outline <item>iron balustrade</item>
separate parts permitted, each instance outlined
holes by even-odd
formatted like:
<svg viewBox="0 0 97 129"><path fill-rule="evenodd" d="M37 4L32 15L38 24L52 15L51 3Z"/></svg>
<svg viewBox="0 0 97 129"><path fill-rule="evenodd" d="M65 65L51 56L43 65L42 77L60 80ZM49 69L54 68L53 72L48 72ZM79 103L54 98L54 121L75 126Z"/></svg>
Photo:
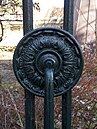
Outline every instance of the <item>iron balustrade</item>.
<svg viewBox="0 0 97 129"><path fill-rule="evenodd" d="M58 96L62 96L62 129L71 129L71 125L72 95L72 89L78 81L79 80L82 73L84 63L83 58L82 52L78 42L76 40L72 35L73 33L73 0L64 0L64 18L63 29L61 29L53 27L45 27L34 29L33 28L33 6L32 8L33 3L32 0L23 0L23 20L24 32L24 36L20 41L17 46L14 53L13 60L13 66L16 77L20 84L24 87L25 91L25 119L26 117L25 128L28 129L35 129L35 95L39 96L44 97L44 129L54 129L54 97Z"/></svg>

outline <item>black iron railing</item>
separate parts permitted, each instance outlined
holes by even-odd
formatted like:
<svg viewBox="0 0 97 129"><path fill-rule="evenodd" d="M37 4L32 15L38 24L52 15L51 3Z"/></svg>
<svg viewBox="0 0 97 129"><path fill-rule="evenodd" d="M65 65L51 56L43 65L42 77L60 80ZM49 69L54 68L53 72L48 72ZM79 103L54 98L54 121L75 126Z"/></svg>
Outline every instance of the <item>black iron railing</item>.
<svg viewBox="0 0 97 129"><path fill-rule="evenodd" d="M33 31L33 9L32 4L33 6L32 0L23 0L23 20L24 32L24 36L18 44L14 53L13 62L13 66L15 74L17 78L20 83L25 89L25 119L26 117L25 128L28 129L35 129L35 95L44 97L44 129L54 129L54 97L62 95L62 129L71 129L71 121L72 101L72 92L71 90L75 85L78 81L81 75L83 67L83 57L79 44L76 40L71 34L73 34L73 0L64 0L64 18L63 29L59 29L54 27L46 27L35 29Z"/></svg>

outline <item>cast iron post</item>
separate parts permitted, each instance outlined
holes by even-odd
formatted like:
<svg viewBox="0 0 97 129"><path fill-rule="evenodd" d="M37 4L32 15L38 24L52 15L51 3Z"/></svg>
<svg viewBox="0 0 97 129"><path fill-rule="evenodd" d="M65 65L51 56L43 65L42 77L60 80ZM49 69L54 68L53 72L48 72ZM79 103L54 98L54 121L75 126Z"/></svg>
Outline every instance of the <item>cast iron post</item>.
<svg viewBox="0 0 97 129"><path fill-rule="evenodd" d="M46 27L38 28L33 30L33 4L32 0L23 0L23 20L24 32L24 36L20 41L17 46L14 53L13 60L13 67L16 77L19 82L25 89L25 118L26 120L25 125L26 129L35 129L35 95L42 97L44 97L44 129L54 129L54 97L62 95L62 129L71 129L71 103L72 95L71 90L79 80L82 73L83 67L83 57L81 49L78 42L76 40L71 34L73 34L73 0L64 0L64 22L63 29L61 29L53 27Z"/></svg>
<svg viewBox="0 0 97 129"><path fill-rule="evenodd" d="M71 122L72 116L71 118L72 106L72 93L71 88L69 91L62 95L62 129L71 129ZM73 20L74 6L74 0L64 0L64 16L63 29L71 33L72 35L73 33Z"/></svg>
<svg viewBox="0 0 97 129"><path fill-rule="evenodd" d="M35 95L30 92L29 91L25 89L25 129L35 129ZM22 0L23 10L23 29L24 35L33 30L33 0Z"/></svg>

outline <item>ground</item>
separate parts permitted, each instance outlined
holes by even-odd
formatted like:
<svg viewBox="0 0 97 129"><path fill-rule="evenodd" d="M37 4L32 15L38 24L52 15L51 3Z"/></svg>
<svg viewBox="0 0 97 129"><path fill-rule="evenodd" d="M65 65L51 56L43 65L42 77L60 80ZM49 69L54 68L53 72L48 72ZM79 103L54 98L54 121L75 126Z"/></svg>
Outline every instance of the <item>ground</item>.
<svg viewBox="0 0 97 129"><path fill-rule="evenodd" d="M24 129L24 104L24 91L22 87L19 84L14 74L12 64L13 55L15 47L0 47L0 129ZM84 56L86 62L82 77L78 84L74 87L73 91L72 104L72 120L73 129L97 129L97 62L93 60L95 59L89 56L89 60L87 57L88 57L86 53ZM35 129L44 129L40 127L43 127L43 101L38 96L36 99L36 109L37 111L35 115L36 117L36 124L37 128ZM56 98L55 101L55 117L57 121L56 126L57 128L55 129L60 129L57 124L57 123L61 123L61 117L59 118L61 110L61 100L60 98Z"/></svg>
<svg viewBox="0 0 97 129"><path fill-rule="evenodd" d="M12 64L14 49L16 47L0 47L0 129L24 129L23 126L23 122L22 118L24 118L24 108L23 101L24 103L23 99L24 101L23 89L19 84L14 74L12 65L13 63Z"/></svg>
<svg viewBox="0 0 97 129"><path fill-rule="evenodd" d="M4 49L0 49L0 79L1 77L0 81L1 79L1 84L4 85L8 84L8 85L12 84L16 84L17 82L17 81L14 75L12 66L13 52L14 54L13 50L9 50L8 48L6 49L2 48Z"/></svg>

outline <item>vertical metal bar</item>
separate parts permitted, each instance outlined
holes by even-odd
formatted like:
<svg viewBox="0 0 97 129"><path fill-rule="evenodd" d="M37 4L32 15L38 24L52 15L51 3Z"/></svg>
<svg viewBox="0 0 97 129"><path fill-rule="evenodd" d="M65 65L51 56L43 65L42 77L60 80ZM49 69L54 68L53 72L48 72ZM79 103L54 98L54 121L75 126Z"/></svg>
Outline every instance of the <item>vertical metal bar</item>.
<svg viewBox="0 0 97 129"><path fill-rule="evenodd" d="M33 28L33 0L22 0L23 4L23 24L24 34L25 34L32 30Z"/></svg>
<svg viewBox="0 0 97 129"><path fill-rule="evenodd" d="M74 6L74 0L64 0L64 18L63 25L63 29L71 33L72 35L73 33L73 20Z"/></svg>
<svg viewBox="0 0 97 129"><path fill-rule="evenodd" d="M35 96L27 90L25 90L25 129L35 129ZM33 0L22 0L23 6L23 25L24 35L33 29Z"/></svg>
<svg viewBox="0 0 97 129"><path fill-rule="evenodd" d="M71 112L72 108L72 92L70 89L68 92L62 95L62 129L71 129L71 114L72 110ZM73 16L74 6L73 8L74 4L73 6L74 0L64 0L64 16L63 29L71 33L72 35L73 33Z"/></svg>
<svg viewBox="0 0 97 129"><path fill-rule="evenodd" d="M71 114L72 100L72 94L71 90L67 92L68 93L63 94L62 99L62 129L71 129Z"/></svg>
<svg viewBox="0 0 97 129"><path fill-rule="evenodd" d="M54 129L54 100L53 85L53 70L51 69L46 69L45 74L45 90L44 105L44 129Z"/></svg>
<svg viewBox="0 0 97 129"><path fill-rule="evenodd" d="M35 96L30 92L26 90L25 91L25 129L35 129Z"/></svg>

